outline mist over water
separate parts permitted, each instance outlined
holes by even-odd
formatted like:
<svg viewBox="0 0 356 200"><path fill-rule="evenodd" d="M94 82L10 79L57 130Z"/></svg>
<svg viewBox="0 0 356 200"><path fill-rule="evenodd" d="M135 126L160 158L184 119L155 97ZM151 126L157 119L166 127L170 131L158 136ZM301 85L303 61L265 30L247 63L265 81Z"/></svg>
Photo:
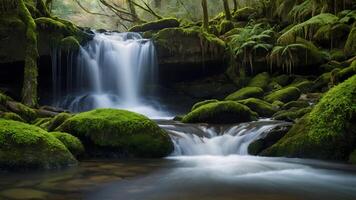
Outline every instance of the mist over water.
<svg viewBox="0 0 356 200"><path fill-rule="evenodd" d="M108 33L96 33L94 39L81 48L77 56L70 56L67 66L66 77L62 77L61 63L57 59L53 59L53 77L54 105L68 109L74 112L79 112L99 108L119 108L129 110L140 113L152 118L158 117L167 116L166 112L160 110L159 104L149 97L153 97L155 92L153 88L157 82L157 61L155 49L152 40L143 39L138 33L121 33L112 32ZM65 81L65 88L62 86Z"/></svg>

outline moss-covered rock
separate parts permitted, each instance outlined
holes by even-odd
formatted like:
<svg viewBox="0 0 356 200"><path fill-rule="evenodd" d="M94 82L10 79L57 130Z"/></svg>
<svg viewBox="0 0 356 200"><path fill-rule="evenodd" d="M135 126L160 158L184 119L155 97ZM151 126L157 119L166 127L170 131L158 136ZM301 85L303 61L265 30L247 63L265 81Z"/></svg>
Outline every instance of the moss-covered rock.
<svg viewBox="0 0 356 200"><path fill-rule="evenodd" d="M355 147L356 141L356 129L355 125L356 119L356 101L356 75L334 87L325 94L317 105L313 109L310 114L308 114L299 120L286 135L274 145L263 152L263 155L274 156L300 157L339 160L347 160L349 155Z"/></svg>
<svg viewBox="0 0 356 200"><path fill-rule="evenodd" d="M232 101L220 101L222 102L211 103L201 106L184 116L181 122L188 123L204 123L223 124L236 123L257 120L257 113L253 112L246 106L242 104Z"/></svg>
<svg viewBox="0 0 356 200"><path fill-rule="evenodd" d="M40 127L45 130L47 130L49 124L52 119L53 118L47 117L45 118L38 118L31 123L34 125Z"/></svg>
<svg viewBox="0 0 356 200"><path fill-rule="evenodd" d="M354 61L353 61L349 67L343 69L338 71L336 75L336 78L338 82L341 82L356 74L356 60Z"/></svg>
<svg viewBox="0 0 356 200"><path fill-rule="evenodd" d="M73 156L63 144L53 136L38 127L10 120L4 120L0 119L0 168L11 170L40 169L59 168L77 164L76 160Z"/></svg>
<svg viewBox="0 0 356 200"><path fill-rule="evenodd" d="M161 19L159 20L146 23L139 25L134 26L128 30L131 32L142 32L151 31L155 31L167 28L171 28L178 27L180 26L180 22L175 18L164 18L166 19Z"/></svg>
<svg viewBox="0 0 356 200"><path fill-rule="evenodd" d="M51 134L63 143L72 154L77 157L83 154L85 150L84 151L84 147L80 140L78 138L67 133L59 132L50 132L50 134Z"/></svg>
<svg viewBox="0 0 356 200"><path fill-rule="evenodd" d="M299 89L295 87L289 87L273 92L270 94L266 96L265 95L265 100L272 103L275 101L280 101L285 103L296 100L300 97L301 93Z"/></svg>
<svg viewBox="0 0 356 200"><path fill-rule="evenodd" d="M285 125L280 125L262 134L260 139L257 140L251 143L248 147L248 153L252 155L257 155L264 150L274 144L284 136L285 136L291 127L291 124L283 124Z"/></svg>
<svg viewBox="0 0 356 200"><path fill-rule="evenodd" d="M228 20L223 20L220 25L219 31L221 35L233 29L234 27L234 26L233 22L232 22Z"/></svg>
<svg viewBox="0 0 356 200"><path fill-rule="evenodd" d="M62 39L60 43L60 46L62 50L67 51L78 51L80 47L80 44L78 40L73 36L69 36L67 37Z"/></svg>
<svg viewBox="0 0 356 200"><path fill-rule="evenodd" d="M311 91L314 85L315 84L311 81L307 80L305 80L301 81L294 82L288 86L291 87L295 87L299 89L301 93L306 93Z"/></svg>
<svg viewBox="0 0 356 200"><path fill-rule="evenodd" d="M350 32L344 48L345 54L348 56L352 56L356 55L356 27L354 27Z"/></svg>
<svg viewBox="0 0 356 200"><path fill-rule="evenodd" d="M224 99L227 100L241 100L249 98L258 98L262 97L264 93L263 89L262 89L258 87L245 87L229 95Z"/></svg>
<svg viewBox="0 0 356 200"><path fill-rule="evenodd" d="M17 121L21 122L25 122L26 121L22 119L22 117L15 113L11 112L7 112L0 114L0 118L4 119Z"/></svg>
<svg viewBox="0 0 356 200"><path fill-rule="evenodd" d="M214 35L204 32L198 27L193 27L189 28L169 28L163 29L154 34L152 38L156 47L158 59L160 66L160 72L165 80L170 81L178 79L185 80L192 76L201 77L206 74L216 74L225 70L225 42Z"/></svg>
<svg viewBox="0 0 356 200"><path fill-rule="evenodd" d="M284 105L284 103L280 101L275 101L271 104L275 107L278 108L282 108Z"/></svg>
<svg viewBox="0 0 356 200"><path fill-rule="evenodd" d="M279 85L283 87L288 85L288 83L289 85L292 79L291 76L285 75L287 74L283 74L276 77L273 77L272 80L279 84Z"/></svg>
<svg viewBox="0 0 356 200"><path fill-rule="evenodd" d="M255 8L249 7L246 7L239 9L234 12L233 15L233 19L237 21L247 21L255 15L257 14L257 10Z"/></svg>
<svg viewBox="0 0 356 200"><path fill-rule="evenodd" d="M278 112L273 115L273 119L278 120L290 121L294 121L302 117L306 114L310 112L311 112L312 108L311 107L301 108L291 107L293 108L291 108L287 110L283 110Z"/></svg>
<svg viewBox="0 0 356 200"><path fill-rule="evenodd" d="M277 110L273 105L265 101L258 99L254 98L251 98L243 100L238 101L238 102L247 106L253 111L257 113L258 113L259 116L264 117L271 117Z"/></svg>
<svg viewBox="0 0 356 200"><path fill-rule="evenodd" d="M324 88L328 88L331 82L331 72L326 72L328 73L325 73L321 75L315 80L314 79L314 84L312 88L312 90L323 90Z"/></svg>
<svg viewBox="0 0 356 200"><path fill-rule="evenodd" d="M352 164L356 165L356 150L352 152L349 156L349 160L348 160L350 164Z"/></svg>
<svg viewBox="0 0 356 200"><path fill-rule="evenodd" d="M154 122L142 115L123 110L109 109L98 109L92 111L81 113L74 116L65 121L61 126L56 129L58 131L69 133L81 139L83 142L88 152L94 155L102 155L103 152L107 156L111 155L120 156L153 157L162 157L168 155L173 149L172 143L166 132L161 129Z"/></svg>
<svg viewBox="0 0 356 200"><path fill-rule="evenodd" d="M210 103L214 103L219 102L219 100L213 99L209 100L207 100L196 103L193 105L191 111L192 111L202 106Z"/></svg>
<svg viewBox="0 0 356 200"><path fill-rule="evenodd" d="M258 87L264 89L266 89L270 81L270 75L266 72L262 72L264 73L261 73L257 75L253 78L251 80L248 85L250 87Z"/></svg>
<svg viewBox="0 0 356 200"><path fill-rule="evenodd" d="M297 101L293 101L289 102L282 106L284 107L281 107L285 110L287 110L294 107L295 108L304 108L310 106L308 102L306 101L299 100Z"/></svg>

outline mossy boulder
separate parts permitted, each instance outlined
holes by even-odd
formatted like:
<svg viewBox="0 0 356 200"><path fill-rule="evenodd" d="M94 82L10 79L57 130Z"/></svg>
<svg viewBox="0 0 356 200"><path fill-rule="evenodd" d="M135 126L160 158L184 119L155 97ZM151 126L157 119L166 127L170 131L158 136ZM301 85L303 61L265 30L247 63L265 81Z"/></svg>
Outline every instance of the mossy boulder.
<svg viewBox="0 0 356 200"><path fill-rule="evenodd" d="M222 35L227 32L233 29L234 29L234 25L233 22L232 22L228 20L223 20L220 24L220 31L219 31L221 35Z"/></svg>
<svg viewBox="0 0 356 200"><path fill-rule="evenodd" d="M247 106L253 111L257 113L258 113L259 116L264 117L271 117L277 111L275 107L271 104L267 102L260 99L253 98L249 98L249 99L242 100L238 101L238 102Z"/></svg>
<svg viewBox="0 0 356 200"><path fill-rule="evenodd" d="M66 120L61 126L56 129L58 131L69 133L81 139L86 148L88 153L100 156L111 156L124 156L147 157L163 157L172 152L173 146L168 134L163 130L153 121L142 115L123 110L109 109L99 109L78 114Z"/></svg>
<svg viewBox="0 0 356 200"><path fill-rule="evenodd" d="M60 46L63 51L78 51L80 48L80 44L78 40L73 36L69 36L67 37L62 39L60 43Z"/></svg>
<svg viewBox="0 0 356 200"><path fill-rule="evenodd" d="M214 103L219 102L219 100L213 99L209 100L207 100L196 103L193 105L191 111L192 111L202 106L210 103Z"/></svg>
<svg viewBox="0 0 356 200"><path fill-rule="evenodd" d="M311 81L307 80L305 80L301 81L295 82L289 85L289 87L295 87L299 89L301 93L306 93L311 91L314 85L315 84Z"/></svg>
<svg viewBox="0 0 356 200"><path fill-rule="evenodd" d="M222 102L211 103L201 106L189 113L183 117L182 122L187 123L205 123L222 124L226 124L243 122L256 120L258 115L252 111L246 106L242 104L232 101L220 101Z"/></svg>
<svg viewBox="0 0 356 200"><path fill-rule="evenodd" d="M252 155L257 155L264 150L274 144L284 136L285 136L290 129L291 128L291 124L288 123L288 124L279 125L270 130L267 131L260 136L262 137L257 140L252 142L248 147L248 153Z"/></svg>
<svg viewBox="0 0 356 200"><path fill-rule="evenodd" d="M312 90L325 90L323 89L328 88L331 82L331 72L326 72L328 73L325 73L321 75L315 80L313 81L314 85L313 84Z"/></svg>
<svg viewBox="0 0 356 200"><path fill-rule="evenodd" d="M286 103L288 102L297 100L300 97L301 93L299 89L295 87L289 87L273 92L270 94L264 97L267 102L273 103L275 101L280 101Z"/></svg>
<svg viewBox="0 0 356 200"><path fill-rule="evenodd" d="M297 101L292 101L285 104L284 104L282 108L285 110L287 110L294 107L295 108L304 108L310 106L308 102L306 101L299 100Z"/></svg>
<svg viewBox="0 0 356 200"><path fill-rule="evenodd" d="M167 28L171 28L178 27L180 26L180 22L175 18L164 18L166 19L161 19L159 20L146 23L139 25L134 26L128 30L131 32L142 32L151 31L155 31Z"/></svg>
<svg viewBox="0 0 356 200"><path fill-rule="evenodd" d="M22 119L22 117L15 113L11 112L4 112L6 113L1 113L0 116L0 118L4 119L17 121L21 122L25 122L26 121Z"/></svg>
<svg viewBox="0 0 356 200"><path fill-rule="evenodd" d="M356 55L356 27L353 27L349 34L349 35L344 48L345 54L348 56L352 56Z"/></svg>
<svg viewBox="0 0 356 200"><path fill-rule="evenodd" d="M249 7L245 7L240 9L239 9L234 12L233 15L234 20L239 21L247 21L258 13L258 12L255 8Z"/></svg>
<svg viewBox="0 0 356 200"><path fill-rule="evenodd" d="M290 121L294 121L302 117L306 114L310 112L311 112L312 108L311 107L301 108L291 107L293 108L291 108L287 110L283 110L278 112L273 115L273 119L278 120Z"/></svg>
<svg viewBox="0 0 356 200"><path fill-rule="evenodd" d="M262 89L258 87L245 87L229 95L224 99L227 100L241 100L249 98L258 98L262 97L264 93L263 89Z"/></svg>
<svg viewBox="0 0 356 200"><path fill-rule="evenodd" d="M356 165L356 150L352 152L349 156L349 160L348 160L350 164L352 164Z"/></svg>
<svg viewBox="0 0 356 200"><path fill-rule="evenodd" d="M270 75L266 72L262 72L264 73L261 73L257 75L253 78L251 80L248 85L250 87L258 87L264 89L266 89L270 81Z"/></svg>
<svg viewBox="0 0 356 200"><path fill-rule="evenodd" d="M35 126L16 121L0 119L0 168L10 170L40 169L59 168L77 164L76 160L73 156L63 144L53 136L47 132Z"/></svg>
<svg viewBox="0 0 356 200"><path fill-rule="evenodd" d="M288 85L289 83L290 85L291 80L291 76L285 75L287 74L284 74L277 76L271 79L274 81L279 84L279 85L283 87Z"/></svg>
<svg viewBox="0 0 356 200"><path fill-rule="evenodd" d="M337 72L336 77L337 81L341 82L356 74L356 60L352 62L350 66L341 70Z"/></svg>
<svg viewBox="0 0 356 200"><path fill-rule="evenodd" d="M324 159L339 160L347 160L350 153L353 151L356 144L356 101L356 75L355 75L344 82L332 88L322 97L320 101L313 109L310 114L306 115L298 121L287 134L287 135L271 147L265 150L262 154L269 156L277 156L298 157Z"/></svg>
<svg viewBox="0 0 356 200"><path fill-rule="evenodd" d="M50 132L50 134L51 134L63 143L72 154L77 157L83 154L85 150L84 151L84 147L80 140L78 138L67 133L59 132Z"/></svg>

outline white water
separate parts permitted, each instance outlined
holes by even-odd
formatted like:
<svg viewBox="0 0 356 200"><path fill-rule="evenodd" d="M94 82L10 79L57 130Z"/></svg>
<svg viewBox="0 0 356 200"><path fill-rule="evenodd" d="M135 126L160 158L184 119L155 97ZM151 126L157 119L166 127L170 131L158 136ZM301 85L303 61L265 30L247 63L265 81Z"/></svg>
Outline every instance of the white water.
<svg viewBox="0 0 356 200"><path fill-rule="evenodd" d="M152 105L155 103L151 101L145 96L153 95L154 91L150 88L157 82L157 64L155 48L151 40L144 39L137 33L112 33L96 33L94 39L85 46L81 47L76 59L68 61L65 78L61 78L63 69L60 62L55 57L53 65L53 80L55 105L61 107L77 112L99 108L119 108L129 110L143 114L153 118L168 115Z"/></svg>
<svg viewBox="0 0 356 200"><path fill-rule="evenodd" d="M247 155L247 147L253 141L263 136L266 131L285 122L271 121L258 121L229 126L212 126L204 124L196 125L171 122L159 122L160 126L170 132L171 137L174 142L175 148L174 154L161 163L160 169L146 175L106 185L87 195L87 199L93 200L104 199L108 200L123 199L138 200L142 199L149 200L180 200L184 199L225 200L243 199L248 200L344 200L356 200L356 168L352 166L313 160L282 158L270 158Z"/></svg>
<svg viewBox="0 0 356 200"><path fill-rule="evenodd" d="M161 125L161 127L167 130L171 133L170 135L174 144L174 151L172 156L189 155L218 155L223 156L236 154L239 155L248 155L248 148L249 144L265 135L266 132L280 125L289 124L285 122L262 120L261 121L255 122L244 123L227 127L209 127L206 125L199 125L195 126L195 130L190 129L183 125L179 126L171 125Z"/></svg>

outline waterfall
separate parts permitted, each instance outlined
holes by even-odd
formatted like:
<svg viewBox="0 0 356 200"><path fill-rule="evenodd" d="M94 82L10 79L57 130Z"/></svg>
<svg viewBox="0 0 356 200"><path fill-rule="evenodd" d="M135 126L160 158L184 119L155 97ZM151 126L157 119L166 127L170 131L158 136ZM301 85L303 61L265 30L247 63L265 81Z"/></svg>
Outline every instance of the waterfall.
<svg viewBox="0 0 356 200"><path fill-rule="evenodd" d="M267 132L278 126L290 124L286 122L267 120L262 120L254 122L242 123L237 125L229 126L211 126L204 124L197 125L187 124L161 124L160 126L169 132L174 145L174 149L173 156L188 155L220 155L224 156L236 154L239 155L248 155L248 146L254 141L266 135Z"/></svg>
<svg viewBox="0 0 356 200"><path fill-rule="evenodd" d="M76 56L71 55L68 60L67 69L62 68L60 56L58 53L52 53L52 57L53 65L53 77L54 105L60 107L68 109L74 112L79 112L99 108L120 108L135 111L151 117L164 115L151 105L146 97L152 95L152 86L156 83L157 67L156 53L152 40L144 39L137 33L121 33L112 32L108 33L95 33L94 39L81 48ZM63 70L67 71L66 72L63 78Z"/></svg>

